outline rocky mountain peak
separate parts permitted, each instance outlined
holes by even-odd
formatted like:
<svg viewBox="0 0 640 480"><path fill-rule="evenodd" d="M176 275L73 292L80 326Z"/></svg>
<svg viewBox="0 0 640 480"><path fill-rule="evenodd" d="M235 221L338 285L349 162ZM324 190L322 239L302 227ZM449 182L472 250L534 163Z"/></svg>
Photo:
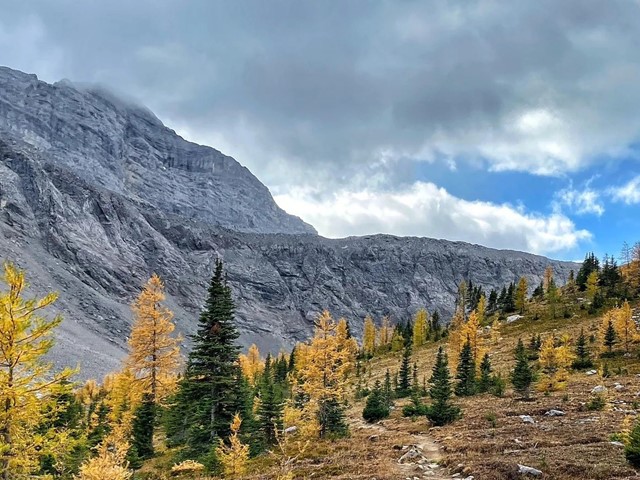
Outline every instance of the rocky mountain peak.
<svg viewBox="0 0 640 480"><path fill-rule="evenodd" d="M422 307L440 312L445 320L451 313L458 284L465 279L486 289L500 288L524 275L532 286L540 282L545 268L551 265L560 284L577 265L519 252L501 251L465 243L423 238L401 238L388 235L327 239L316 235L314 228L278 208L265 185L232 158L214 149L186 141L167 128L151 112L99 89L82 87L67 81L51 85L15 70L0 67L0 259L13 261L28 271L34 294L57 290L61 296L55 307L64 317L53 359L65 366L81 361L83 377L98 376L116 368L124 353L131 320L130 304L151 274L158 273L166 283L168 306L174 311L178 330L185 335L193 332L216 258L223 257L237 305L237 319L243 344L257 343L262 351L275 351L309 337L317 314L324 309L350 320L353 333L360 334L364 315L390 316L393 322L404 321Z"/></svg>

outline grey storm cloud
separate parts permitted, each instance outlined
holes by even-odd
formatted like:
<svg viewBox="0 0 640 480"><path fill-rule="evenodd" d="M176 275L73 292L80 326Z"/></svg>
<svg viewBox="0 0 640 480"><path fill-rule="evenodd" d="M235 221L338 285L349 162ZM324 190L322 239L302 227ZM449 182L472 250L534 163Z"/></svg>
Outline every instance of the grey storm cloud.
<svg viewBox="0 0 640 480"><path fill-rule="evenodd" d="M116 0L99 2L33 0L28 2L0 0L0 63L35 73L50 82L61 78L100 83L138 99L187 136L227 150L278 192L294 181L298 184L331 181L336 185L371 184L389 188L414 180L412 162L475 159L495 170L521 170L544 174L557 174L576 170L602 156L612 159L637 139L640 131L640 68L638 57L640 3L628 1L432 2L390 1L369 2L219 1Z"/></svg>

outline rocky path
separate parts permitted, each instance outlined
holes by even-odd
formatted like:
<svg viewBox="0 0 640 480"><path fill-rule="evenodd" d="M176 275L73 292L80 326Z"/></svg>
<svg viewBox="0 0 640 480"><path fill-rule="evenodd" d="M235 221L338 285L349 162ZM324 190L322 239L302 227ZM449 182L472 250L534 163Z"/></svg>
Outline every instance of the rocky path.
<svg viewBox="0 0 640 480"><path fill-rule="evenodd" d="M401 476L398 478L415 480L422 479L450 479L451 475L439 463L442 457L440 446L430 436L423 434L412 434L412 443L403 446L403 452L398 461L398 469Z"/></svg>
<svg viewBox="0 0 640 480"><path fill-rule="evenodd" d="M443 467L439 463L443 456L440 445L430 436L424 433L405 433L390 421L385 421L374 424L369 424L357 419L353 425L360 430L366 430L369 435L369 440L374 441L379 437L397 438L402 440L402 444L394 444L392 448L397 453L390 461L389 470L397 472L397 480L421 480L425 479L440 480L455 478L466 478L458 474L451 474Z"/></svg>

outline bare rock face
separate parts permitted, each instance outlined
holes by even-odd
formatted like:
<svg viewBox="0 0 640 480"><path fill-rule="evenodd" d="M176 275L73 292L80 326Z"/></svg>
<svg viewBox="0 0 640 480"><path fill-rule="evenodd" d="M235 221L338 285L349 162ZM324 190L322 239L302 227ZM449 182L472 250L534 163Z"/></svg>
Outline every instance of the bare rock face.
<svg viewBox="0 0 640 480"><path fill-rule="evenodd" d="M311 226L279 209L266 188L246 168L216 150L186 142L142 107L133 106L99 90L77 87L66 81L50 86L33 76L0 67L0 259L14 261L28 271L34 295L55 289L61 294L55 309L64 316L53 358L60 365L82 364L82 377L99 376L116 368L124 353L131 317L129 305L151 273L158 273L166 283L169 307L174 311L179 332L193 333L216 257L223 257L236 300L238 323L243 344L257 343L261 349L276 351L310 335L315 317L324 308L349 319L354 333L361 333L364 314L389 315L395 322L406 318L422 307L450 316L458 283L465 278L487 289L500 287L525 275L532 286L540 282L544 269L550 264L561 284L576 265L520 252L500 251L459 242L381 235L333 240L319 237Z"/></svg>

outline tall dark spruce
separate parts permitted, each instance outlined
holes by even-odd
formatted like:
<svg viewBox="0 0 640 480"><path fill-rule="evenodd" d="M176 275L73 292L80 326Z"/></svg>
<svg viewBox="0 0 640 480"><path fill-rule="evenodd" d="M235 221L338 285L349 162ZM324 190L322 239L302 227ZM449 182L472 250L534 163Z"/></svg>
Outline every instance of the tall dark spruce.
<svg viewBox="0 0 640 480"><path fill-rule="evenodd" d="M235 413L246 409L243 398L239 398L237 385L239 373L238 359L239 347L236 342L239 336L234 323L234 305L231 294L231 290L226 281L222 261L217 260L215 272L208 289L208 297L199 319L197 333L191 337L193 341L193 348L189 355L184 378L181 383L172 417L180 419L181 428L168 428L175 438L172 443L185 446L189 455L203 455L211 451L218 441L229 436L231 422Z"/></svg>

